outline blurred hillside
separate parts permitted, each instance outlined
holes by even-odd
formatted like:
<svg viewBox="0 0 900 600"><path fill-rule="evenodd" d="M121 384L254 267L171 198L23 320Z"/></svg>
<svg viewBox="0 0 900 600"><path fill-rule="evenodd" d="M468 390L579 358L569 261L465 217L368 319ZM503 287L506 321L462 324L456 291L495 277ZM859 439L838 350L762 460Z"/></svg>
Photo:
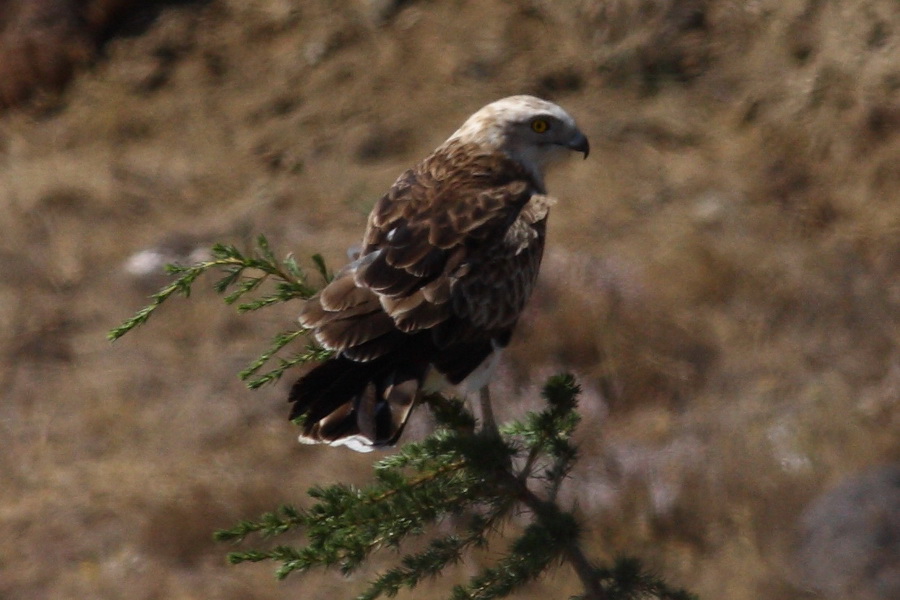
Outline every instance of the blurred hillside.
<svg viewBox="0 0 900 600"><path fill-rule="evenodd" d="M275 248L302 258L321 251L335 267L361 235L368 209L401 171L436 146L478 107L507 94L532 93L555 100L576 117L593 144L589 160L568 162L549 175L549 190L557 197L541 282L509 352L493 396L516 397L500 413L513 416L534 405L534 387L555 370L574 369L584 384L581 466L565 491L589 522L593 556L638 555L673 582L711 599L855 598L883 600L900 596L897 465L900 451L900 7L894 0L608 0L403 1L227 0L164 2L135 12L126 1L13 0L0 13L0 164L0 543L0 598L348 598L357 587L333 573L275 583L269 566L228 567L210 532L302 496L311 484L366 478L373 456L297 444L284 399L290 381L250 393L234 376L295 314L297 307L238 317L210 292L168 305L146 327L111 345L104 333L137 310L165 279L135 273L135 253L165 246L176 255L220 241L246 246L264 232ZM575 591L565 572L533 586L529 596L563 598Z"/></svg>

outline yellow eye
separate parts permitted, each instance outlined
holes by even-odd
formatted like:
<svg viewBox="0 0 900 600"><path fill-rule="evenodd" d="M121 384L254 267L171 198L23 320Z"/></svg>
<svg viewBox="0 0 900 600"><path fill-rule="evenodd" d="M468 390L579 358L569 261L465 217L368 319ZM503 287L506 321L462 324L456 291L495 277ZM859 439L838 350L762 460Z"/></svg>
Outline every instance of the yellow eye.
<svg viewBox="0 0 900 600"><path fill-rule="evenodd" d="M541 119L536 119L531 122L531 127L534 132L539 133L543 133L549 130L550 126L547 120Z"/></svg>

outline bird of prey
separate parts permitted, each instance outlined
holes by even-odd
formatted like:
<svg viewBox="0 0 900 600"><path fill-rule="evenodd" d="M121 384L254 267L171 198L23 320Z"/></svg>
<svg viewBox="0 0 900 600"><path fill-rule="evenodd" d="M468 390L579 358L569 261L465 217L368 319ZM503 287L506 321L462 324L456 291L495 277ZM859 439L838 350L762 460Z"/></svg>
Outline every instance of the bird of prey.
<svg viewBox="0 0 900 600"><path fill-rule="evenodd" d="M438 383L464 386L469 391L484 389L532 291L542 257L548 211L554 200L545 194L544 169L549 163L573 150L589 155L589 142L570 115L554 103L521 94L498 100L479 110L429 156L401 175L370 213L359 256L343 268L321 292L307 301L298 319L333 356L299 379L290 391L291 419L302 417L301 442L344 445L361 452L396 443L421 391Z"/></svg>

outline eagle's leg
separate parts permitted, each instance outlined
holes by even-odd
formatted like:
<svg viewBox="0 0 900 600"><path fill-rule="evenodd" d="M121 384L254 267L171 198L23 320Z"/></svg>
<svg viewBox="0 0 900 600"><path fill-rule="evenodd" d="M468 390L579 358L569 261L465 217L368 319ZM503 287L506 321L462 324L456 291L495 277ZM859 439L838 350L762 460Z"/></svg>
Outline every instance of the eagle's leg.
<svg viewBox="0 0 900 600"><path fill-rule="evenodd" d="M479 395L479 400L482 423L481 432L492 437L499 437L499 431L497 427L493 412L490 397L489 388L486 383L480 390Z"/></svg>

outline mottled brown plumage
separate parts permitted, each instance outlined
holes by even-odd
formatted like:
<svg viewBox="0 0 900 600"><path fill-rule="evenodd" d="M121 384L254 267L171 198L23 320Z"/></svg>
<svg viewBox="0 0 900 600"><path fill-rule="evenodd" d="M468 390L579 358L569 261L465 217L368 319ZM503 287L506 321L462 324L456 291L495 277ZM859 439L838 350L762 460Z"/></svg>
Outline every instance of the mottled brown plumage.
<svg viewBox="0 0 900 600"><path fill-rule="evenodd" d="M463 382L493 354L507 345L536 279L543 251L548 211L553 202L544 189L543 168L558 146L588 152L587 141L569 116L556 105L524 95L494 102L475 114L451 138L420 163L402 175L371 211L359 258L346 266L320 294L308 300L299 318L321 344L338 354L299 380L291 391L292 418L304 416L303 442L345 444L359 451L396 442L428 374L432 369L453 385ZM538 131L535 120L543 121L553 132Z"/></svg>

